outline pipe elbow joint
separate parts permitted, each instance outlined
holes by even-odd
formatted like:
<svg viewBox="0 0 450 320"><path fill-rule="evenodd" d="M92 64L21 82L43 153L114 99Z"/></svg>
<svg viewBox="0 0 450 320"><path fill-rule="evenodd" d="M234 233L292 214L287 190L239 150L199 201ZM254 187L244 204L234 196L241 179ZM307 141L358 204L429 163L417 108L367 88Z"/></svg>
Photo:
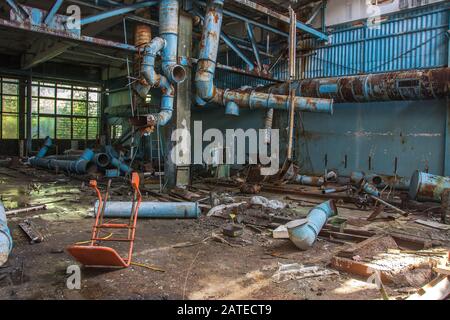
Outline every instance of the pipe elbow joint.
<svg viewBox="0 0 450 320"><path fill-rule="evenodd" d="M212 79L196 79L196 99L197 103L201 102L200 103L201 106L205 105L211 101L214 97L215 87Z"/></svg>
<svg viewBox="0 0 450 320"><path fill-rule="evenodd" d="M144 52L144 56L141 68L141 72L147 82L150 86L154 86L158 80L158 76L155 70L155 62L157 54L162 50L163 50L166 45L166 40L156 36L146 48Z"/></svg>
<svg viewBox="0 0 450 320"><path fill-rule="evenodd" d="M147 97L149 90L150 92L151 86L149 85L144 85L140 83L136 83L134 86L134 89L139 96L144 99Z"/></svg>

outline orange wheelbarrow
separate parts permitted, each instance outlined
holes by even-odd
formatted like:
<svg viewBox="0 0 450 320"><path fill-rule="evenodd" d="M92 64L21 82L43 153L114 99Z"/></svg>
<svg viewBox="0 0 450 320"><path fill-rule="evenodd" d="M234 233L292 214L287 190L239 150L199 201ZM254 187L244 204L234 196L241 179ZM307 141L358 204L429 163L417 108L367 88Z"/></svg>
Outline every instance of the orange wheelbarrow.
<svg viewBox="0 0 450 320"><path fill-rule="evenodd" d="M74 245L67 248L67 251L80 263L87 267L118 268L125 268L130 267L133 250L138 213L142 198L139 188L140 181L137 173L132 173L132 178L131 182L134 193L132 209L129 222L128 224L121 224L103 223L104 217L105 207L108 200L109 189L111 181L108 182L108 186L104 201L97 185L97 181L91 179L90 185L96 192L99 201L99 205L97 210L95 223L93 229L90 245L85 246L81 245ZM116 250L110 247L99 245L103 242L129 243L128 255L125 257L120 256ZM112 230L124 229L127 230L128 237L118 238L100 238L99 234L101 230Z"/></svg>

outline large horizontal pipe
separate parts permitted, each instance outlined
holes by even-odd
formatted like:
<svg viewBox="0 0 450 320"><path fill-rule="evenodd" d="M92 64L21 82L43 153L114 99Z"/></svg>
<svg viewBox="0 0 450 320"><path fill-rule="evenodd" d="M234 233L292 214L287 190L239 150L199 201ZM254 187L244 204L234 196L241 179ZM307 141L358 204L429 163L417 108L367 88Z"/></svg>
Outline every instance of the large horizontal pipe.
<svg viewBox="0 0 450 320"><path fill-rule="evenodd" d="M7 260L10 253L12 249L13 243L13 241L11 237L10 231L7 224L7 220L6 216L5 209L2 202L0 200L0 266L2 266Z"/></svg>
<svg viewBox="0 0 450 320"><path fill-rule="evenodd" d="M233 102L241 108L260 109L271 109L288 111L290 107L290 97L287 95L281 95L270 93L259 92L253 89L245 90L224 90L216 88L216 94L213 100L215 102L227 106L228 103ZM293 98L293 104L296 111L301 111L323 113L333 114L333 100L329 99L315 98L297 96Z"/></svg>
<svg viewBox="0 0 450 320"><path fill-rule="evenodd" d="M333 99L335 103L354 102L364 102L414 100L441 99L448 97L450 90L450 68L445 67L443 68L420 70L413 70L385 73L332 78L310 79L297 81L293 84L296 89L296 95L300 96L329 99ZM286 95L289 93L289 83L282 83L260 89L265 92Z"/></svg>
<svg viewBox="0 0 450 320"><path fill-rule="evenodd" d="M337 215L337 208L333 200L330 200L312 209L308 215L307 219L295 220L287 224L286 226L288 230L290 239L300 250L308 250L315 242L321 230L329 218Z"/></svg>
<svg viewBox="0 0 450 320"><path fill-rule="evenodd" d="M412 176L410 184L409 197L414 200L422 201L441 202L442 195L445 189L450 189L450 177L444 177L430 174L422 172L416 171Z"/></svg>
<svg viewBox="0 0 450 320"><path fill-rule="evenodd" d="M195 219L199 217L201 213L201 210L198 203L190 202L177 202L173 203L165 202L142 202L139 208L138 215L139 218L175 219ZM130 216L132 206L132 202L127 202L111 201L106 204L104 216L110 218L129 218ZM97 200L94 207L94 213L97 212L99 204Z"/></svg>
<svg viewBox="0 0 450 320"><path fill-rule="evenodd" d="M397 190L409 190L409 186L410 184L409 179L403 177L388 175L377 174L375 173L366 174L360 171L351 172L350 181L352 184L356 184L360 183L363 179L377 187L382 189L388 186L388 187L393 188Z"/></svg>

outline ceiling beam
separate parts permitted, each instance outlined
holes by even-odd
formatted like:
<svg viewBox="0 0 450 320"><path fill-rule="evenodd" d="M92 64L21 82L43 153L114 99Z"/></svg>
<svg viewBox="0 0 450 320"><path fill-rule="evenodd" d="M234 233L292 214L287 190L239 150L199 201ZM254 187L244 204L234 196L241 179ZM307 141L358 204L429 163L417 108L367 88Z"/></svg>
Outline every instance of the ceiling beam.
<svg viewBox="0 0 450 320"><path fill-rule="evenodd" d="M251 1L247 0L233 0L234 2L251 9L286 23L289 24L291 20L286 16L272 10L268 8ZM328 41L329 39L328 35L313 28L297 20L296 25L297 29L298 29L310 34L315 37L321 40Z"/></svg>

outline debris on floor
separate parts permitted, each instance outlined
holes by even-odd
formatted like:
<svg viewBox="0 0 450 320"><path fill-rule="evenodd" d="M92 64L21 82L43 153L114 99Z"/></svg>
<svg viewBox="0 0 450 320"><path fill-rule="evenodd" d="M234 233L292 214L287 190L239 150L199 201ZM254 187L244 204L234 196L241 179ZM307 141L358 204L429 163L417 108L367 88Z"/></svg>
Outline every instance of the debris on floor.
<svg viewBox="0 0 450 320"><path fill-rule="evenodd" d="M257 196L243 192L231 180L215 180L213 187L208 180L200 180L192 186L177 188L165 193L146 183L146 177L141 183L142 203L138 209L141 219L136 233L135 254L136 259L125 272L132 272L153 279L164 287L165 294L176 297L180 293L172 279L186 277L181 273L181 266L189 265L198 254L188 280L194 287L185 289L187 296L198 297L214 283L224 283L238 272L253 274L258 270L258 280L247 288L244 280L236 282L243 298L266 297L340 298L357 299L361 297L347 287L354 283L363 281L367 299L405 299L424 292L421 288L447 271L446 260L449 246L447 225L440 223L441 208L427 203L406 201L396 193L386 196L381 190L378 198L372 198L365 190L339 185L336 179L325 181L321 187L286 184L261 183L261 192ZM103 208L104 224L113 225L128 223L133 204L129 183L123 183L123 178L113 178L106 203L100 203L95 194L88 186L90 176L74 178L61 173L40 171L30 176L32 168L4 169L13 177L5 176L4 180L14 182L0 185L5 206L14 210L6 211L15 245L7 263L19 269L21 263L17 258L27 254L34 263L43 264L50 273L74 262L63 249L75 243L88 247L93 213ZM96 297L118 296L114 283L120 283L144 294L144 290L159 294L157 289L137 288L114 273L103 273L85 280L87 287L94 288L96 281L105 280L102 291L95 292ZM34 292L33 284L40 276L33 271L28 271L18 289L19 295L28 296ZM39 237L25 236L22 230L25 220L41 233L45 228L45 240L33 246L28 245L31 238L39 242ZM100 243L117 238L119 229L97 235ZM215 296L232 296L229 287L218 287L213 290ZM111 178L98 177L98 188L104 193ZM381 284L379 288L367 282L379 273ZM72 297L74 293L61 288L64 295ZM5 278L0 286L10 286L11 282ZM367 219L378 208L377 216ZM50 286L46 297L52 296ZM83 291L87 297L94 293ZM406 217L398 209L409 213ZM117 250L127 249L122 244Z"/></svg>

